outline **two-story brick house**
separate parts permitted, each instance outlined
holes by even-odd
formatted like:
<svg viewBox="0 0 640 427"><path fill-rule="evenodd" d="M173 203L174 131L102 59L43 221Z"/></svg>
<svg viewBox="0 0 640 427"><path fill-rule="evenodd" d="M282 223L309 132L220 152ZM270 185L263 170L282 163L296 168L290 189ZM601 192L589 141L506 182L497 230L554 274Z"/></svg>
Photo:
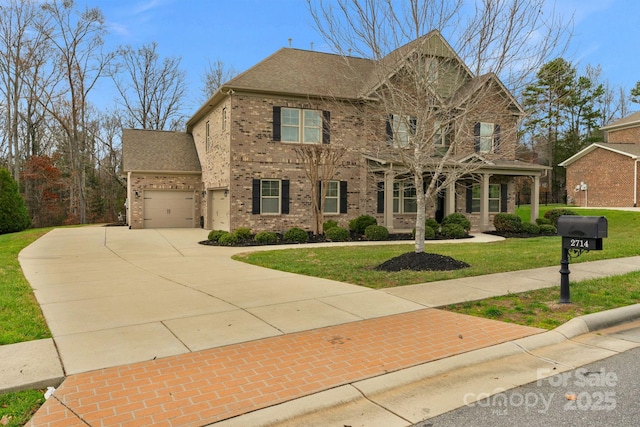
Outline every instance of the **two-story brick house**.
<svg viewBox="0 0 640 427"><path fill-rule="evenodd" d="M594 143L585 148L559 165L566 168L566 177L568 202L584 207L636 207L640 196L640 182L638 164L640 160L640 111L600 128L604 131L604 142Z"/></svg>
<svg viewBox="0 0 640 427"><path fill-rule="evenodd" d="M392 138L399 142L411 131L411 121L394 123L398 118L388 114L384 120L367 112L377 108L375 76L376 61L289 48L283 48L222 86L188 121L186 133L125 130L123 134L123 167L128 176L128 223L133 228L161 226L187 226L229 230L246 227L256 230L282 231L295 226L312 230L312 187L319 184L310 181L296 148L310 144L344 148L332 178L327 184L324 206L325 219L334 219L343 225L360 214L371 215L392 231L411 230L416 222L416 191L397 166L378 149ZM427 208L427 217L440 218L452 212L465 212L476 229L491 229L492 214L515 210L515 176L525 176L533 179L532 219L538 216L539 177L547 168L515 160L516 131L523 110L495 75L474 76L437 31L432 32L394 52L394 56L415 54L416 49L432 49L431 55L446 65L436 77L446 83L441 99L469 99L479 96L478 87L490 87L475 104L474 120L457 125L456 132L437 134L439 147L445 151L453 138L465 138L449 161L451 168L473 160L481 163L470 173L450 183ZM169 150L161 142L174 138L177 146ZM192 216L173 218L174 212L190 211ZM166 216L166 220L151 219L150 212ZM455 70L455 78L447 78L446 69ZM156 153L147 160L146 151ZM191 161L185 162L179 156L186 156Z"/></svg>

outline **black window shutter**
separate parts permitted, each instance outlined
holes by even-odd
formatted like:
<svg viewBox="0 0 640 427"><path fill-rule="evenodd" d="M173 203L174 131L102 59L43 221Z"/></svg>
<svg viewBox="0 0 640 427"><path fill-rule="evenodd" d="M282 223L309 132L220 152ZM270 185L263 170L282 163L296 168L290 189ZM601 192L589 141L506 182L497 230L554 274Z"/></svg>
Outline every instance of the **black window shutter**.
<svg viewBox="0 0 640 427"><path fill-rule="evenodd" d="M275 106L273 108L273 141L281 141L281 107Z"/></svg>
<svg viewBox="0 0 640 427"><path fill-rule="evenodd" d="M387 116L386 125L386 132L387 144L392 146L393 142L393 129L392 125L393 121L393 115L389 115Z"/></svg>
<svg viewBox="0 0 640 427"><path fill-rule="evenodd" d="M474 149L476 153L480 152L480 130L481 126L479 122L476 122L474 126Z"/></svg>
<svg viewBox="0 0 640 427"><path fill-rule="evenodd" d="M339 210L341 214L347 213L347 181L340 181L340 203Z"/></svg>
<svg viewBox="0 0 640 427"><path fill-rule="evenodd" d="M501 184L501 212L507 212L508 210L508 185L506 184Z"/></svg>
<svg viewBox="0 0 640 427"><path fill-rule="evenodd" d="M417 130L417 118L412 116L410 119L409 125L410 127L410 133L413 135L415 135Z"/></svg>
<svg viewBox="0 0 640 427"><path fill-rule="evenodd" d="M494 128L494 153L499 153L500 149L500 125L495 123Z"/></svg>
<svg viewBox="0 0 640 427"><path fill-rule="evenodd" d="M469 185L466 190L466 212L468 213L472 213L473 209L473 189L472 185Z"/></svg>
<svg viewBox="0 0 640 427"><path fill-rule="evenodd" d="M253 179L252 184L252 214L260 214L261 210L260 206L261 198L261 183L260 179Z"/></svg>
<svg viewBox="0 0 640 427"><path fill-rule="evenodd" d="M282 192L281 199L281 213L284 214L289 214L289 209L290 199L289 195L290 185L290 181L288 180L282 180L281 183L281 188Z"/></svg>
<svg viewBox="0 0 640 427"><path fill-rule="evenodd" d="M325 144L329 144L330 142L330 111L323 111L322 113L323 117L322 138L322 143Z"/></svg>
<svg viewBox="0 0 640 427"><path fill-rule="evenodd" d="M322 182L321 180L317 182L318 194L318 209L321 209L322 205Z"/></svg>
<svg viewBox="0 0 640 427"><path fill-rule="evenodd" d="M384 213L384 189L385 185L384 181L377 183L377 213L381 214Z"/></svg>

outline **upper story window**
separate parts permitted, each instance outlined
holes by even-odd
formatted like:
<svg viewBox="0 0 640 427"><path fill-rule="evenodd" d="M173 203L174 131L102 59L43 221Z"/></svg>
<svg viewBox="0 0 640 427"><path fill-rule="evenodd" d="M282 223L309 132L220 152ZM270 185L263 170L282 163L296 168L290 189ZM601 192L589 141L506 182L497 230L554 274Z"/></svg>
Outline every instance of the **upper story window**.
<svg viewBox="0 0 640 427"><path fill-rule="evenodd" d="M273 140L286 142L318 144L319 143L328 144L330 141L329 129L330 115L329 111L281 107L273 107Z"/></svg>
<svg viewBox="0 0 640 427"><path fill-rule="evenodd" d="M282 119L281 121L282 141L287 142L320 143L322 135L322 121L321 112L316 110L309 110L286 108L282 108Z"/></svg>
<svg viewBox="0 0 640 427"><path fill-rule="evenodd" d="M498 151L500 136L500 125L492 123L479 122L474 125L475 148L475 152L480 153L494 153Z"/></svg>
<svg viewBox="0 0 640 427"><path fill-rule="evenodd" d="M409 142L411 134L415 134L417 121L416 118L406 115L399 115L393 114L388 117L386 125L386 130L388 143L392 144L395 147L404 148L409 146Z"/></svg>
<svg viewBox="0 0 640 427"><path fill-rule="evenodd" d="M436 121L434 125L436 130L434 136L434 144L437 146L450 146L451 132L449 125L443 125L439 122Z"/></svg>
<svg viewBox="0 0 640 427"><path fill-rule="evenodd" d="M227 127L227 109L225 106L222 110L222 130L225 131Z"/></svg>
<svg viewBox="0 0 640 427"><path fill-rule="evenodd" d="M206 152L209 152L211 147L210 127L210 123L211 122L207 121L205 127L205 136L206 148Z"/></svg>

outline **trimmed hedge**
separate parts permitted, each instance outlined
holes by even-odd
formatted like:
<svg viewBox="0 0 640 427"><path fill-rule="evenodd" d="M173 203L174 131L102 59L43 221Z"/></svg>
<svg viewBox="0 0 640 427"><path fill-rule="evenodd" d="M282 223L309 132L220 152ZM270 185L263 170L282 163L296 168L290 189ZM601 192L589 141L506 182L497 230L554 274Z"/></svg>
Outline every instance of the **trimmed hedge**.
<svg viewBox="0 0 640 427"><path fill-rule="evenodd" d="M454 223L450 223L444 224L444 220L441 229L441 233L444 237L456 239L457 238L462 238L467 235L466 230L460 224Z"/></svg>
<svg viewBox="0 0 640 427"><path fill-rule="evenodd" d="M465 232L465 233L469 231L471 227L471 223L465 215L461 213L453 213L443 218L441 225L442 230L447 225L452 224L456 224L461 226ZM444 231L441 232L444 234Z"/></svg>
<svg viewBox="0 0 640 427"><path fill-rule="evenodd" d="M208 240L215 241L213 242L218 242L219 238L224 234L229 232L221 230L220 230L211 230L208 235Z"/></svg>
<svg viewBox="0 0 640 427"><path fill-rule="evenodd" d="M432 228L435 233L436 233L439 231L440 225L435 219L431 218L430 218L425 221L425 227L427 227Z"/></svg>
<svg viewBox="0 0 640 427"><path fill-rule="evenodd" d="M237 228L234 233L237 236L239 240L250 240L251 238L251 229L249 228Z"/></svg>
<svg viewBox="0 0 640 427"><path fill-rule="evenodd" d="M557 222L559 217L563 215L580 215L574 211L571 210L566 208L558 208L556 209L552 209L548 211L544 214L544 218L546 218L551 221L551 225L557 226Z"/></svg>
<svg viewBox="0 0 640 427"><path fill-rule="evenodd" d="M502 233L520 233L522 226L522 222L521 218L517 215L508 213L499 213L494 216L494 220L493 222L497 232Z"/></svg>
<svg viewBox="0 0 640 427"><path fill-rule="evenodd" d="M389 233L386 227L378 225L369 225L365 230L365 236L367 240L374 241L381 241L389 239Z"/></svg>
<svg viewBox="0 0 640 427"><path fill-rule="evenodd" d="M334 220L329 220L323 223L323 232L325 232L330 229L338 226L338 222Z"/></svg>
<svg viewBox="0 0 640 427"><path fill-rule="evenodd" d="M534 235L536 234L540 234L540 226L536 224L529 222L523 222L521 225L521 232Z"/></svg>
<svg viewBox="0 0 640 427"><path fill-rule="evenodd" d="M350 237L349 230L339 226L335 226L337 227L332 227L325 231L325 238L330 241L335 242L341 242L348 241Z"/></svg>
<svg viewBox="0 0 640 427"><path fill-rule="evenodd" d="M293 227L286 231L283 236L286 241L297 243L306 243L309 237L307 232L301 228Z"/></svg>
<svg viewBox="0 0 640 427"><path fill-rule="evenodd" d="M354 232L359 234L363 234L368 226L373 225L377 225L377 221L374 217L367 215L361 215L349 221L349 229Z"/></svg>
<svg viewBox="0 0 640 427"><path fill-rule="evenodd" d="M540 228L540 234L543 235L555 235L557 234L557 230L555 226L550 224L544 224L539 226Z"/></svg>
<svg viewBox="0 0 640 427"><path fill-rule="evenodd" d="M254 239L257 243L264 244L271 244L275 243L279 240L278 239L277 235L273 232L266 231L262 231L262 232L257 233L254 238Z"/></svg>
<svg viewBox="0 0 640 427"><path fill-rule="evenodd" d="M225 233L221 235L218 239L219 246L220 245L226 246L230 246L234 245L238 243L238 238L236 234L234 233L225 232Z"/></svg>

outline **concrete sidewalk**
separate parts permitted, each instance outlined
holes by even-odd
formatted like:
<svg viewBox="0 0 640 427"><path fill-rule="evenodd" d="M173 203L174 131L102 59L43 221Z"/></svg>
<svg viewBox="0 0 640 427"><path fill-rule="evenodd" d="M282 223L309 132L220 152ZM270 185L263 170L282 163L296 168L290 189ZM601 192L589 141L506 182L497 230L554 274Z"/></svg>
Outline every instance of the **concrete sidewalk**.
<svg viewBox="0 0 640 427"><path fill-rule="evenodd" d="M326 342L344 337L344 333L329 328L381 325L377 330L385 330L384 322L398 321L411 316L432 316L436 311L427 308L491 296L558 285L559 281L558 266L380 290L374 290L328 280L264 269L231 260L230 255L249 249L201 246L197 242L206 238L206 230L129 230L123 227L85 227L54 230L21 252L19 259L53 334L53 340L0 347L2 361L0 388L4 390L61 383L64 377L102 369L153 364L155 360L185 360L182 355L202 356L209 349L228 348L245 343L271 342L317 331L333 334ZM572 281L640 270L640 257L572 264ZM517 326L515 335L505 334L490 342L475 336L482 346L451 350L441 358L541 332ZM418 361L408 359L406 355L395 355L403 361L390 370L400 370L434 360L423 354ZM332 383L314 389L313 393L350 381L339 376ZM464 242L496 240L493 236L480 235ZM458 337L453 326L447 339ZM407 334L398 333L397 339L412 339ZM24 357L25 353L38 355L37 360ZM352 378L366 379L359 370ZM464 338L472 338L475 332L467 332ZM457 320L467 316L453 315Z"/></svg>

